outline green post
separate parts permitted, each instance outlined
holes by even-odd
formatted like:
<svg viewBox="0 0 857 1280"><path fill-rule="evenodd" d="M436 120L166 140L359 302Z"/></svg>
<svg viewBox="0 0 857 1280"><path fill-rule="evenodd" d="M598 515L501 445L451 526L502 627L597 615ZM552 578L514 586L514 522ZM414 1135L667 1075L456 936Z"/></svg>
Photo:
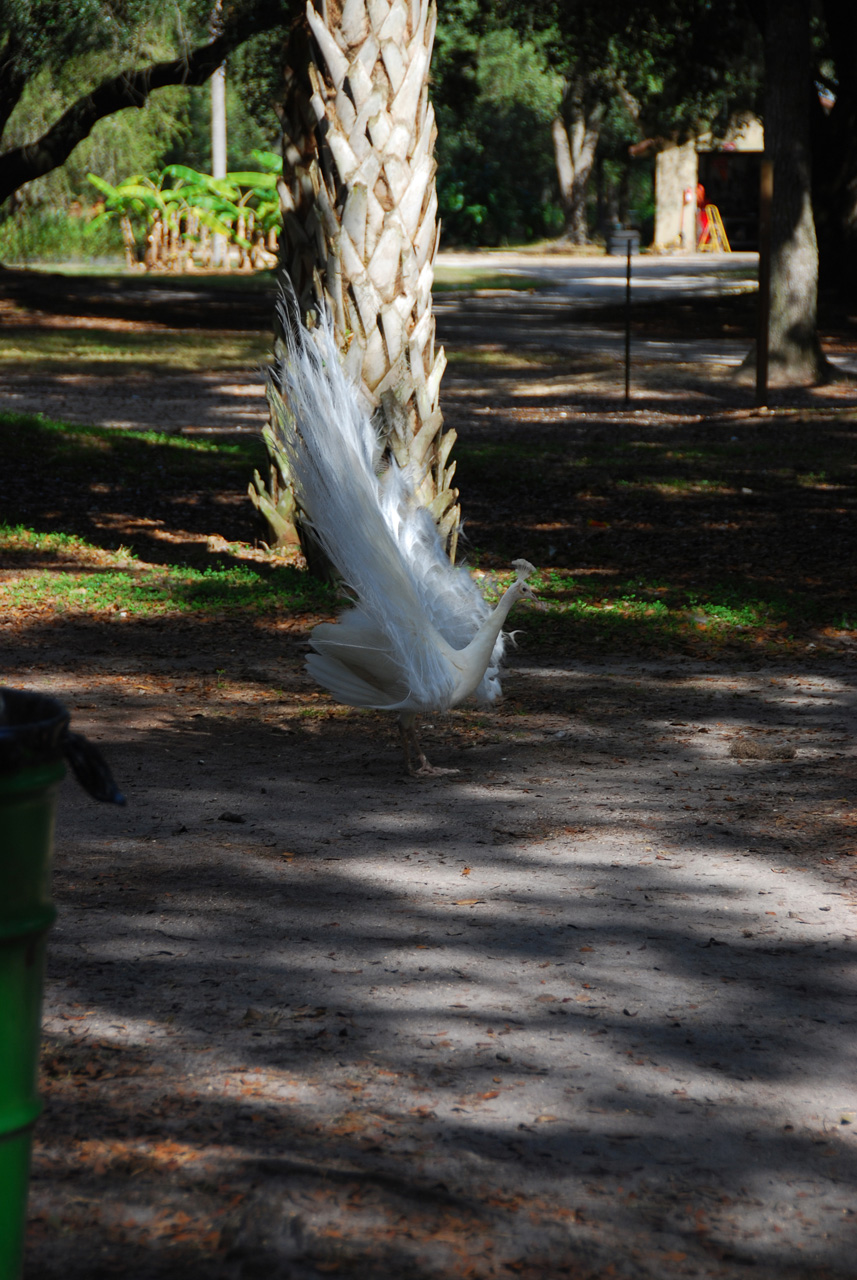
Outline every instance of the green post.
<svg viewBox="0 0 857 1280"><path fill-rule="evenodd" d="M17 1280L21 1272L32 1133L40 1108L37 1083L46 936L56 914L50 895L56 789L65 773L64 756L69 758L83 784L92 791L86 769L96 768L100 784L109 773L94 748L78 735L69 733L69 715L57 701L35 693L0 688L0 1280ZM114 792L98 797L124 802L110 779Z"/></svg>

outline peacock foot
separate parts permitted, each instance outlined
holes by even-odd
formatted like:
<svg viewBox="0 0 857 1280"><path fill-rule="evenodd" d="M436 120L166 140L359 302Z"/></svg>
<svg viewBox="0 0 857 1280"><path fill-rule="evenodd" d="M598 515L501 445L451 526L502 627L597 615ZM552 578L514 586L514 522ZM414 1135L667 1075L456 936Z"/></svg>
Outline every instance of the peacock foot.
<svg viewBox="0 0 857 1280"><path fill-rule="evenodd" d="M408 772L411 777L437 777L447 775L456 774L460 772L458 769L438 766L433 766L422 756L419 767L415 768L409 764Z"/></svg>

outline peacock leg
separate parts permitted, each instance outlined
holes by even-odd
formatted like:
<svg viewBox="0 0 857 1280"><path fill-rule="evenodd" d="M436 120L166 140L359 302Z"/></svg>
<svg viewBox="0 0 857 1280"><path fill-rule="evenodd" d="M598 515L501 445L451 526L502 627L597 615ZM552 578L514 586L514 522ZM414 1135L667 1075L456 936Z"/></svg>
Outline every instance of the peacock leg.
<svg viewBox="0 0 857 1280"><path fill-rule="evenodd" d="M398 721L399 736L404 756L406 771L410 776L417 776L420 768L426 766L427 762L418 742L415 729L415 713L401 712Z"/></svg>
<svg viewBox="0 0 857 1280"><path fill-rule="evenodd" d="M407 773L413 777L440 776L448 774L457 773L458 769L430 766L423 752L418 740L415 727L416 721L416 714L412 712L401 712L399 718L399 735L404 754Z"/></svg>

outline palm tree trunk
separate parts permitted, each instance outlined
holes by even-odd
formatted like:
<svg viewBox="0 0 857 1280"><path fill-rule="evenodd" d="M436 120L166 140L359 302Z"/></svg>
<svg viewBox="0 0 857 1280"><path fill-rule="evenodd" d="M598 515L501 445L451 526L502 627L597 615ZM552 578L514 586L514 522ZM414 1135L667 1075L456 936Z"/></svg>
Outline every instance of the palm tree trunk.
<svg viewBox="0 0 857 1280"><path fill-rule="evenodd" d="M434 0L318 0L307 6L306 21L294 29L289 45L284 118L284 178L280 191L283 219L281 258L305 317L323 303L331 313L344 364L363 394L389 450L401 466L411 468L420 501L431 511L454 560L460 515L449 456L456 432L443 430L438 394L446 356L436 345L431 291L438 236L434 149L436 129L427 86L436 15ZM257 477L255 501L288 507L287 476L281 457L271 458L280 492L263 494Z"/></svg>

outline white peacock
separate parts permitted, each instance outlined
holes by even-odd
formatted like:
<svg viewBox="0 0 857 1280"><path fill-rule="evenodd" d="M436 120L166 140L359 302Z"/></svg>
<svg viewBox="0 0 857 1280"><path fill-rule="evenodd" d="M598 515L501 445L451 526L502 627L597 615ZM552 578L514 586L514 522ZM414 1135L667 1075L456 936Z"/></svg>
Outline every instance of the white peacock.
<svg viewBox="0 0 857 1280"><path fill-rule="evenodd" d="M512 562L517 576L492 610L465 568L450 563L430 513L415 500L412 478L393 461L382 464L382 448L363 401L342 370L329 317L323 316L311 332L293 324L284 304L282 314L285 348L268 384L272 423L284 445L296 498L303 516L353 599L334 623L322 623L312 630L306 666L312 677L342 704L397 712L407 771L415 776L452 772L429 765L416 737L416 715L444 712L473 695L483 704L494 702L500 693L499 668L504 650L503 626L515 602L535 595L527 581L535 568L524 559Z"/></svg>

